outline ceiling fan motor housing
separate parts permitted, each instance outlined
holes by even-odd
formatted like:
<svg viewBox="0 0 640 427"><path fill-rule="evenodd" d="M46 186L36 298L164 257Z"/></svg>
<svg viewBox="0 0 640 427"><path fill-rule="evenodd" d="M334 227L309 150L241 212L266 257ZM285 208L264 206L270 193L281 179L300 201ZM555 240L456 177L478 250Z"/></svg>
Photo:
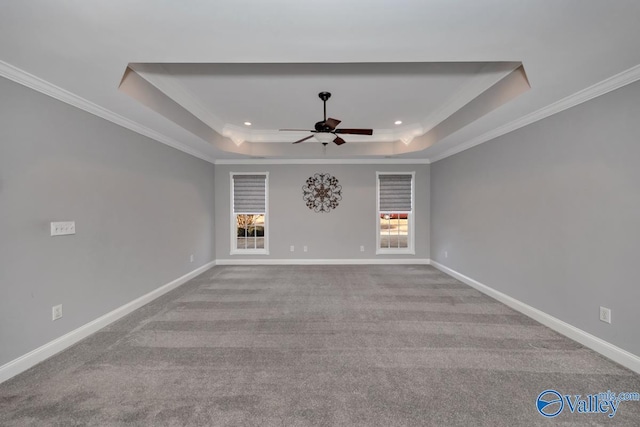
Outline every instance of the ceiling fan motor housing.
<svg viewBox="0 0 640 427"><path fill-rule="evenodd" d="M315 130L319 132L331 132L332 130L324 121L320 121L315 124Z"/></svg>

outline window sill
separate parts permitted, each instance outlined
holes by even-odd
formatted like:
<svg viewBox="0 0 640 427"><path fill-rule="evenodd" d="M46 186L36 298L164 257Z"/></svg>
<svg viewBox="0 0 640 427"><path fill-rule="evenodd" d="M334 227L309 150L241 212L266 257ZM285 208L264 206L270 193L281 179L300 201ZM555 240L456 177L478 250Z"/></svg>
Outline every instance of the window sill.
<svg viewBox="0 0 640 427"><path fill-rule="evenodd" d="M415 250L410 248L392 249L383 249L380 248L376 249L376 255L415 255Z"/></svg>
<svg viewBox="0 0 640 427"><path fill-rule="evenodd" d="M269 251L266 249L243 249L239 250L232 250L229 255L269 255Z"/></svg>

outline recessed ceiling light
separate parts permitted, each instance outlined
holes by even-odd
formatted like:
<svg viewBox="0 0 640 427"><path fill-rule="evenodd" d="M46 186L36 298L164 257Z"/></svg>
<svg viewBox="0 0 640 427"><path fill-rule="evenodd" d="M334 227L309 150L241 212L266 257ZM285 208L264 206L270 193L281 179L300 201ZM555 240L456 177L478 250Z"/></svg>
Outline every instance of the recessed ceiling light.
<svg viewBox="0 0 640 427"><path fill-rule="evenodd" d="M402 121L401 120L397 120L393 123L396 125L398 125L402 124Z"/></svg>
<svg viewBox="0 0 640 427"><path fill-rule="evenodd" d="M245 120L244 125L249 126L253 125L252 124L251 122L246 121Z"/></svg>

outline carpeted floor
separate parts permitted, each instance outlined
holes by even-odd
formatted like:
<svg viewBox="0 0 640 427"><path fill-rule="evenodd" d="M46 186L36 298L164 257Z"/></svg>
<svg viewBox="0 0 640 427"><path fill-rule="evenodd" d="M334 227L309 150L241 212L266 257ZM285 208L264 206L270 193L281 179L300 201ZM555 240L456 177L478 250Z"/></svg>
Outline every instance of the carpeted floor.
<svg viewBox="0 0 640 427"><path fill-rule="evenodd" d="M640 402L622 402L612 420L603 414L572 414L567 407L556 419L546 419L536 411L536 398L545 389L555 389L562 393L587 395L602 392L640 392L639 376L428 266L218 266L71 348L0 386L0 426L44 425L243 426L406 426L410 425L459 426L640 425Z"/></svg>

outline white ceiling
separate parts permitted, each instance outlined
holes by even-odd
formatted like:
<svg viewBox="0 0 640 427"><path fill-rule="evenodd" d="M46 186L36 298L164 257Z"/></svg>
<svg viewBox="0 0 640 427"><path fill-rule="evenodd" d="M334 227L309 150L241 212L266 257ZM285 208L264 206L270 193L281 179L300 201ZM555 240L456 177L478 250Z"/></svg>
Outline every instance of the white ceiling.
<svg viewBox="0 0 640 427"><path fill-rule="evenodd" d="M309 128L322 117L322 104L316 94L324 89L334 93L327 105L328 115L342 120L343 127L374 127L372 142L388 141L425 132L468 103L491 83L486 74L505 72L495 64L523 64L531 89L505 104L456 129L435 143L397 154L398 158L436 159L515 128L640 77L640 1L603 2L599 0L439 1L324 1L320 3L295 0L194 1L186 3L148 0L107 2L27 0L3 0L0 11L0 74L18 81L38 81L30 86L70 98L97 114L208 160L248 157L206 140L117 89L128 65L208 126L237 143L244 141L284 147L273 155L280 158L286 143L287 156L304 158L389 156L388 152L372 149L370 153L348 147L365 145L366 138L353 136L341 147L332 146L324 153L314 145L302 148L288 143L298 135L273 132L280 127ZM397 119L404 120L401 128L392 124ZM260 155L271 157L265 148ZM252 121L251 129L241 123Z"/></svg>

